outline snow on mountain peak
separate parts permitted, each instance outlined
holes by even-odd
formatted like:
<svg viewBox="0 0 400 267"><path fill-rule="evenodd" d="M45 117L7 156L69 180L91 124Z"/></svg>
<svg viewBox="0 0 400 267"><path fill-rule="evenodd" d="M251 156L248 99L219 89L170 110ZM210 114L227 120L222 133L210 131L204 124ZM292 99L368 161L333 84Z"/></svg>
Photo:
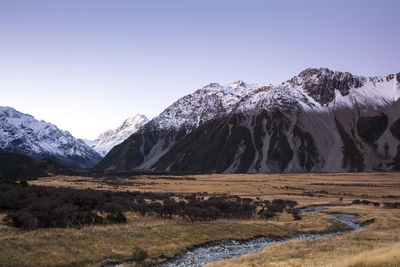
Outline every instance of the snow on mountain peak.
<svg viewBox="0 0 400 267"><path fill-rule="evenodd" d="M236 81L228 85L227 87L233 88L237 89L235 88L246 88L246 83L240 80Z"/></svg>
<svg viewBox="0 0 400 267"><path fill-rule="evenodd" d="M145 115L137 114L135 115L130 117L125 120L120 127L116 129L116 131L120 131L129 128L129 129L133 128L138 129L138 125L140 125L144 120L145 122L149 121L147 117Z"/></svg>
<svg viewBox="0 0 400 267"><path fill-rule="evenodd" d="M345 72L333 71L325 68L311 69L305 70L290 80L274 86L269 84L247 84L240 81L223 86L213 83L179 99L171 105L122 144L114 149L95 167L99 170L136 170L145 169L232 173L233 172L265 172L371 170L380 169L385 165L389 170L394 158L399 159L395 149L398 143L388 131L389 127L375 121L380 120L389 122L400 121L398 116L400 92L400 74L383 77L364 77ZM375 127L382 127L382 138L375 143L368 141L370 131L375 133ZM359 121L369 130L358 129Z"/></svg>
<svg viewBox="0 0 400 267"><path fill-rule="evenodd" d="M69 132L60 130L53 124L37 120L31 115L22 113L10 107L0 107L0 151L24 154L36 158L51 158L58 162L62 165L74 168L85 168L92 167L100 159L99 155L83 142L82 140L74 138Z"/></svg>
<svg viewBox="0 0 400 267"><path fill-rule="evenodd" d="M128 118L117 128L114 130L108 130L100 134L97 139L92 141L86 139L85 142L89 145L102 156L104 156L115 146L121 143L125 140L132 134L149 121L145 115L140 114L136 114Z"/></svg>
<svg viewBox="0 0 400 267"><path fill-rule="evenodd" d="M329 106L334 106L344 99L348 99L367 91L363 89L373 85L377 88L381 87L388 88L386 93L382 90L376 94L391 102L394 98L388 95L398 95L395 85L388 84L389 80L395 83L397 78L400 82L400 75L390 75L386 77L374 77L368 78L361 76L357 76L347 72L332 71L326 68L308 68L293 78L276 86L269 84L249 84L239 80L222 87L217 83L212 83L194 92L179 99L150 122L157 127L163 129L173 128L177 130L183 127L189 130L211 119L221 117L232 112L242 112L256 108L265 109L271 109L275 107L279 107L284 110L313 110L321 110ZM368 98L367 92L359 97L359 101ZM381 86L375 85L381 82ZM348 101L357 101L353 99Z"/></svg>

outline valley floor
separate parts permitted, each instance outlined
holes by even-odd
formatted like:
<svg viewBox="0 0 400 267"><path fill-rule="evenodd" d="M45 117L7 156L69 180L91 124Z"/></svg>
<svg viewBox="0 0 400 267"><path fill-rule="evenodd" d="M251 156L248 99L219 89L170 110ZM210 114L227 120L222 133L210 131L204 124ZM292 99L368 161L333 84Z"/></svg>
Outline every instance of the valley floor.
<svg viewBox="0 0 400 267"><path fill-rule="evenodd" d="M352 213L360 216L360 223L368 225L364 230L335 237L318 239L311 241L294 241L267 248L258 253L209 265L212 266L400 266L400 209L389 209L381 207L384 202L400 202L400 173L338 173L334 174L249 174L170 176L147 175L124 177L90 177L62 176L42 178L28 183L38 185L106 190L166 192L185 193L207 192L211 194L225 194L269 200L276 199L289 199L298 201L299 207L322 204L337 204L345 206L324 208L323 213ZM94 266L106 259L126 260L131 258L137 248L147 251L149 256L143 264L154 264L179 254L191 247L218 240L237 239L247 239L258 236L281 237L290 237L305 233L322 233L336 231L345 227L325 214L304 214L302 220L296 221L288 214L284 213L272 219L266 220L222 220L190 223L177 218L173 219L163 219L155 217L142 217L134 213L127 213L128 223L122 224L84 227L80 229L41 229L30 231L15 228L4 224L0 224L0 266ZM381 206L351 204L355 199L379 202Z"/></svg>

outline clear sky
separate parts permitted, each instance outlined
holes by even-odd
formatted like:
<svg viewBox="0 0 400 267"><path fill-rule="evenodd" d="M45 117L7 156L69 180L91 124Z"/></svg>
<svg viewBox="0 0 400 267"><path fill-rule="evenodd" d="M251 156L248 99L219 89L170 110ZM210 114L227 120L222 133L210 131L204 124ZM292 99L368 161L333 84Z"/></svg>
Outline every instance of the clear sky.
<svg viewBox="0 0 400 267"><path fill-rule="evenodd" d="M227 84L236 80L243 80L248 83L267 82L275 84L286 80L308 67L327 67L360 75L383 75L400 72L400 1L338 0L295 0L291 1L223 0L137 0L47 0L0 0L0 105L9 106L54 124L80 138L94 139L103 130L117 127L125 118L140 112L151 118L156 116L177 99L212 82Z"/></svg>

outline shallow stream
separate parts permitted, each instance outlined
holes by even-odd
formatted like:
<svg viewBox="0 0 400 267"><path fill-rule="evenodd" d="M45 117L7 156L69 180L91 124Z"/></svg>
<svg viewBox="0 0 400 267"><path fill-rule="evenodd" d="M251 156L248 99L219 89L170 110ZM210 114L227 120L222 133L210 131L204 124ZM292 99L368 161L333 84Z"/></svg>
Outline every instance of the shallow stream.
<svg viewBox="0 0 400 267"><path fill-rule="evenodd" d="M157 266L162 267L199 267L209 263L216 262L227 259L236 258L248 254L260 252L263 249L270 246L294 240L314 240L318 238L331 237L342 235L349 232L361 231L362 227L356 223L360 217L354 215L341 213L342 214L329 214L330 217L348 225L352 229L348 231L342 231L326 234L306 234L291 238L279 239L275 239L263 237L251 239L246 241L222 241L208 245L202 246L189 251ZM302 213L317 213L329 205L322 205L320 206L313 206L301 210Z"/></svg>
<svg viewBox="0 0 400 267"><path fill-rule="evenodd" d="M182 254L177 256L172 259L157 265L157 267L199 267L211 263L233 258L237 258L244 255L260 252L263 249L270 246L296 240L314 240L318 238L331 237L339 236L351 232L355 232L364 229L357 222L360 217L350 214L341 213L339 214L329 214L328 216L349 226L351 230L345 231L341 231L325 234L306 234L290 238L279 239L262 237L241 241L234 240L214 242L189 250ZM319 206L312 206L300 210L301 213L319 213L323 208L334 205L321 205ZM124 264L132 263L134 262L128 261L123 263L106 265L107 266L124 266Z"/></svg>

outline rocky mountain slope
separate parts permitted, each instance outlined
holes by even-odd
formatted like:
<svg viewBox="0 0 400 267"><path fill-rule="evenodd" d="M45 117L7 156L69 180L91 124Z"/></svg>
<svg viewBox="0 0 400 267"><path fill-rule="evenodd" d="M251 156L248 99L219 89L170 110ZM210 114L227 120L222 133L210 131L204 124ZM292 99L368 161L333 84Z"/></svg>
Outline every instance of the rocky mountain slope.
<svg viewBox="0 0 400 267"><path fill-rule="evenodd" d="M63 166L75 169L84 169L91 168L101 159L100 155L87 145L80 139L74 138L69 132L60 130L54 125L43 121L39 121L30 115L22 113L10 107L0 107L0 151L22 154L29 156L36 159L41 159L46 158L51 159Z"/></svg>
<svg viewBox="0 0 400 267"><path fill-rule="evenodd" d="M180 99L173 104L121 144L113 148L96 167L97 170L130 170L145 169L228 173L239 172L310 172L363 171L400 169L400 74L381 77L363 77L321 68L319 69L307 69L291 79L276 86L268 84L247 84L241 81L224 86L214 83Z"/></svg>
<svg viewBox="0 0 400 267"><path fill-rule="evenodd" d="M130 117L123 122L121 126L114 130L108 130L100 134L98 138L92 141L86 140L84 141L103 157L116 145L121 143L134 133L141 127L149 121L145 115L137 114L131 117Z"/></svg>

